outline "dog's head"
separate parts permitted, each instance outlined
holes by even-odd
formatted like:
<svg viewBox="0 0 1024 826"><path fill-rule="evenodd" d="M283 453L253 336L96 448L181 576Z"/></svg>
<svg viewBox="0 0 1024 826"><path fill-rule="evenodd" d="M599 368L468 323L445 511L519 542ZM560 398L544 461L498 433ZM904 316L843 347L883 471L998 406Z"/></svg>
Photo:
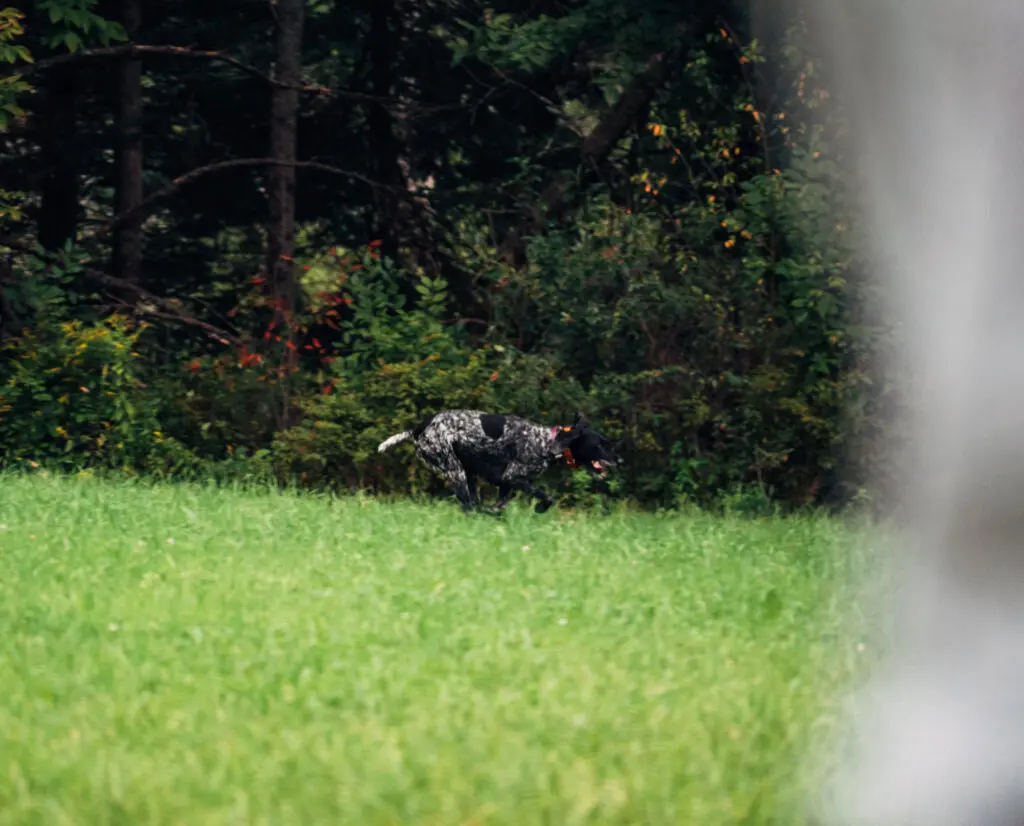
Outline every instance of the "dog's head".
<svg viewBox="0 0 1024 826"><path fill-rule="evenodd" d="M564 454L567 462L571 467L582 466L589 472L604 477L609 469L619 464L620 460L613 450L610 442L600 433L591 427L582 414L578 414L573 425L553 429L553 437L560 452Z"/></svg>

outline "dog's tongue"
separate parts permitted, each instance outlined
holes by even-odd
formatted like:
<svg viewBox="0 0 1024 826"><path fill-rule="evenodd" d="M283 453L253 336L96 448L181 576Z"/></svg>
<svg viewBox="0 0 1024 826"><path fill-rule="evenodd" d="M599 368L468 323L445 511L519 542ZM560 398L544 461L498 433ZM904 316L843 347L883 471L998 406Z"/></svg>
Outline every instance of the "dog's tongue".
<svg viewBox="0 0 1024 826"><path fill-rule="evenodd" d="M601 461L595 460L591 462L592 466L599 474L602 477L606 476L607 471Z"/></svg>

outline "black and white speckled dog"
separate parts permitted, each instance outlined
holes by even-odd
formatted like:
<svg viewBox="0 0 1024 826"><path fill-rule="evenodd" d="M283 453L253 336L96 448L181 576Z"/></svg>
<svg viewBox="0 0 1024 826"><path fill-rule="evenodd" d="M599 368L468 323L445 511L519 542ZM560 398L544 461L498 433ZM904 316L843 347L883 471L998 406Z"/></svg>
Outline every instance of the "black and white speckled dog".
<svg viewBox="0 0 1024 826"><path fill-rule="evenodd" d="M571 466L581 466L603 477L619 460L605 437L591 428L581 414L571 426L546 427L518 417L470 410L448 410L430 416L413 429L393 435L379 445L378 452L382 453L397 444L412 439L416 446L416 456L427 466L439 473L453 490L464 510L468 511L477 506L477 476L499 487L498 510L505 508L516 490L523 491L538 500L535 511L541 514L550 508L552 500L548 493L532 484L531 479L539 475L554 461L563 456Z"/></svg>

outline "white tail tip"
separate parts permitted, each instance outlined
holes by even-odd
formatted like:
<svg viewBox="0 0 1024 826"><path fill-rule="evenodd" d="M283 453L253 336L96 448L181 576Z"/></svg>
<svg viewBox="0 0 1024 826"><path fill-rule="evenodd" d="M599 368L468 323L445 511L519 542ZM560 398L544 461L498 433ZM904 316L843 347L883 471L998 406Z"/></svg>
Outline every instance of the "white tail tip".
<svg viewBox="0 0 1024 826"><path fill-rule="evenodd" d="M390 437L378 445L378 453L383 453L395 445L404 441L410 438L412 434L411 431L404 431Z"/></svg>

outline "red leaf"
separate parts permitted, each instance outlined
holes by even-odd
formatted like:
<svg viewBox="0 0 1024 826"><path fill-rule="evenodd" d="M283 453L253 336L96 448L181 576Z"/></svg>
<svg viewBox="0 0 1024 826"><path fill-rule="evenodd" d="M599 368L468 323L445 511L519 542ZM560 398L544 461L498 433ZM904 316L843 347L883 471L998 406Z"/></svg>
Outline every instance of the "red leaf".
<svg viewBox="0 0 1024 826"><path fill-rule="evenodd" d="M380 238L376 240L373 240L368 243L368 247L373 248L381 246L383 242Z"/></svg>

